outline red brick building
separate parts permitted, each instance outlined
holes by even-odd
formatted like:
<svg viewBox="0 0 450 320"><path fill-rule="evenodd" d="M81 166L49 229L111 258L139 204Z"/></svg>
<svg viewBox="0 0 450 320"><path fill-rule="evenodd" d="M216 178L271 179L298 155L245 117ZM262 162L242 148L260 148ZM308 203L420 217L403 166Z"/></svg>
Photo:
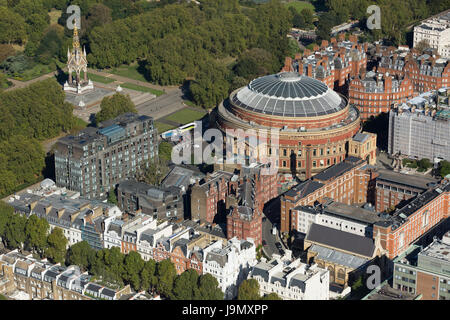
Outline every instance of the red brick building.
<svg viewBox="0 0 450 320"><path fill-rule="evenodd" d="M421 175L404 174L388 170L377 170L378 175L375 179L376 186L375 187L375 203L374 203L376 211L380 212L392 210L399 204L408 200L426 191L431 185L436 183L438 180Z"/></svg>
<svg viewBox="0 0 450 320"><path fill-rule="evenodd" d="M257 78L247 86L236 90L219 106L216 121L217 127L227 135L227 144L232 146L233 157L241 156L257 158L263 148L265 155L274 156L279 171L286 172L295 172L302 178L308 178L324 169L342 161L347 155L348 143L360 129L360 120L358 110L349 104L346 98L331 89L323 83L313 78L301 76L291 71ZM257 134L267 133L268 138L258 145L258 150L247 148L238 148L239 129L250 135L251 130ZM277 132L277 138L272 138L272 129Z"/></svg>
<svg viewBox="0 0 450 320"><path fill-rule="evenodd" d="M390 51L386 51L382 56L378 64L377 71L383 73L387 72L392 75L399 75L403 77L407 77L411 80L414 92L421 93L439 89L450 85L450 62L445 59L441 59L438 55L433 55L425 54L420 56L414 51L403 57L397 53Z"/></svg>
<svg viewBox="0 0 450 320"><path fill-rule="evenodd" d="M192 188L191 193L191 220L199 220L203 222L213 223L215 215L225 210L225 200L228 193L228 183L233 175L232 173L221 171L217 171L208 175L204 181L197 182Z"/></svg>
<svg viewBox="0 0 450 320"><path fill-rule="evenodd" d="M262 174L263 165L259 165L255 167L244 167L240 169L239 176L235 175L230 182L230 192L226 202L226 206L228 211L227 220L227 240L236 237L241 240L245 240L249 237L254 239L256 247L262 243L262 220L264 205L266 203L278 195L277 174Z"/></svg>
<svg viewBox="0 0 450 320"><path fill-rule="evenodd" d="M374 227L374 235L379 234L382 247L387 251L386 255L390 260L406 251L411 244L424 235L440 222L450 216L449 199L450 201L450 183L445 180L442 184L426 191L407 203L386 220L375 224Z"/></svg>
<svg viewBox="0 0 450 320"><path fill-rule="evenodd" d="M262 213L258 207L242 206L238 206L236 207L232 207L230 214L227 217L227 238L230 239L236 237L239 239L245 239L252 238L257 246L262 244Z"/></svg>
<svg viewBox="0 0 450 320"><path fill-rule="evenodd" d="M344 86L350 78L358 76L362 70L365 70L367 63L367 53L368 43L358 44L356 35L351 35L348 41L345 40L345 34L340 34L338 41L333 37L330 42L322 40L321 46L315 46L312 52L307 48L302 54L297 54L294 59L286 57L284 66L281 71L288 72L296 72L314 78L323 82L329 87L333 89L337 89Z"/></svg>
<svg viewBox="0 0 450 320"><path fill-rule="evenodd" d="M383 112L389 112L392 105L405 102L414 96L414 90L413 85L410 79L406 77L396 76L392 76L387 73L383 74L370 71L359 76L351 80L349 86L349 102L357 107L360 112L362 120L366 120L373 116L374 117Z"/></svg>
<svg viewBox="0 0 450 320"><path fill-rule="evenodd" d="M365 204L368 200L368 194L370 194L371 184L375 174L373 170L367 167L367 162L359 158L349 157L342 162L326 169L312 178L299 184L288 191L281 196L280 227L281 232L290 233L298 224L297 217L292 214L292 210L296 207L300 205L304 206L309 205L313 205L316 201L321 202L325 197L330 198L337 202L348 204Z"/></svg>
<svg viewBox="0 0 450 320"><path fill-rule="evenodd" d="M182 243L174 244L172 250L170 250L170 247L163 243L159 242L153 250L153 254L154 260L158 262L169 259L174 265L178 275L189 269L195 269L199 274L203 274L203 267L202 260L198 252L188 250L187 244L188 240L186 240L186 243Z"/></svg>

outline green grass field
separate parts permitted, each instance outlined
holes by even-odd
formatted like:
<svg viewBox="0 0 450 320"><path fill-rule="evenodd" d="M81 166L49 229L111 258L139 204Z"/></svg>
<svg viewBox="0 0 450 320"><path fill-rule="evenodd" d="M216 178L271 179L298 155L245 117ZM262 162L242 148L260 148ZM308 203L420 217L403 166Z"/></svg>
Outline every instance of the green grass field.
<svg viewBox="0 0 450 320"><path fill-rule="evenodd" d="M157 128L158 132L158 134L160 134L167 131L172 129L176 127L162 122L156 121L155 122L155 127Z"/></svg>
<svg viewBox="0 0 450 320"><path fill-rule="evenodd" d="M107 84L114 82L116 80L109 78L105 77L90 73L88 73L88 78L93 81L102 83Z"/></svg>
<svg viewBox="0 0 450 320"><path fill-rule="evenodd" d="M304 1L293 1L286 4L287 7L293 7L300 13L303 9L308 8L315 12L315 8L314 7L310 2Z"/></svg>
<svg viewBox="0 0 450 320"><path fill-rule="evenodd" d="M165 93L162 91L158 90L130 83L125 83L121 85L121 87L126 88L133 90L142 92L146 92L154 94L157 96L163 95Z"/></svg>
<svg viewBox="0 0 450 320"><path fill-rule="evenodd" d="M144 82L148 82L142 73L139 72L138 69L139 66L136 64L132 64L134 65L123 65L119 67L115 68L110 71L109 72L113 74Z"/></svg>
<svg viewBox="0 0 450 320"><path fill-rule="evenodd" d="M166 117L165 118L165 119L176 122L182 124L184 124L189 123L202 118L205 114L205 112L197 111L191 109L185 108L170 115Z"/></svg>

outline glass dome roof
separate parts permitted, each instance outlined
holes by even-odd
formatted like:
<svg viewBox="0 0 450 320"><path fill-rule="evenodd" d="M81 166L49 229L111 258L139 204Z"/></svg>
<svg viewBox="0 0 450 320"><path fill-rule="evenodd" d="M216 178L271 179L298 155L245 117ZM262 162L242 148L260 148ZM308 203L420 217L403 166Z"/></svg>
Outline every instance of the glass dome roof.
<svg viewBox="0 0 450 320"><path fill-rule="evenodd" d="M231 97L234 104L240 107L257 112L272 115L291 117L312 117L330 114L340 111L347 106L346 100L321 81L293 72L284 72L276 74L269 75L258 78L254 80L247 86L239 90L235 95Z"/></svg>

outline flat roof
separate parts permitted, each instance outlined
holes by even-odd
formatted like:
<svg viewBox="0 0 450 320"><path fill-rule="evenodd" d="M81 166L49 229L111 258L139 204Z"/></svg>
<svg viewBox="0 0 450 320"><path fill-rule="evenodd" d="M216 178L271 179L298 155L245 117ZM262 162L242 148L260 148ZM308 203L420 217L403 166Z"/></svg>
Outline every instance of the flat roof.
<svg viewBox="0 0 450 320"><path fill-rule="evenodd" d="M365 209L358 207L349 205L342 203L337 202L333 202L324 208L324 213L330 213L334 215L338 215L347 218L371 224L378 222L381 218L377 214L376 212Z"/></svg>
<svg viewBox="0 0 450 320"><path fill-rule="evenodd" d="M436 183L439 181L433 178L421 175L421 176L417 175L413 175L400 173L389 170L380 169L378 170L379 176L375 179L379 179L408 186L419 188L425 190L429 188L426 184L432 183Z"/></svg>

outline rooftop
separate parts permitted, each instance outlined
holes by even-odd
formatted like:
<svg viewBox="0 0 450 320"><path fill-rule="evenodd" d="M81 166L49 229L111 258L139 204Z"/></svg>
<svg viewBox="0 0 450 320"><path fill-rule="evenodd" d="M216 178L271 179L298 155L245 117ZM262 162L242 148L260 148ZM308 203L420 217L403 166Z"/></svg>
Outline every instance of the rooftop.
<svg viewBox="0 0 450 320"><path fill-rule="evenodd" d="M373 239L349 233L313 223L310 228L305 240L324 246L352 253L366 257L372 257L375 249L375 245Z"/></svg>
<svg viewBox="0 0 450 320"><path fill-rule="evenodd" d="M344 161L330 167L326 169L315 175L312 179L318 181L323 182L328 181L342 175L346 172L349 171L356 166L363 162L363 160L362 159L351 156L347 157Z"/></svg>
<svg viewBox="0 0 450 320"><path fill-rule="evenodd" d="M254 80L247 86L240 89L237 93L232 95L231 99L233 103L243 108L256 112L273 115L291 117L314 117L334 113L344 109L347 105L347 101L321 81L297 73L289 72L282 72L282 73L264 76Z"/></svg>
<svg viewBox="0 0 450 320"><path fill-rule="evenodd" d="M403 185L410 186L425 190L428 189L430 184L437 183L436 179L422 175L416 175L399 173L391 170L380 169L376 171L380 174L376 179L378 180L382 180Z"/></svg>

